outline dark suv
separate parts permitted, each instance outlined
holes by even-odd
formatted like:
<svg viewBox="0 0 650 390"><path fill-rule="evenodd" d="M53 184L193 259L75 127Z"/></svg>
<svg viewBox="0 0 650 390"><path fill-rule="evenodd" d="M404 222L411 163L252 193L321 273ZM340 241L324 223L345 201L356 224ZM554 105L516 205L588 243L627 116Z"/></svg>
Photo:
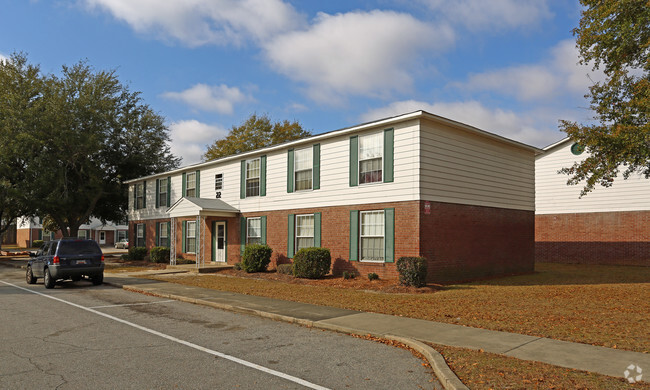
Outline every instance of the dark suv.
<svg viewBox="0 0 650 390"><path fill-rule="evenodd" d="M28 284L34 284L38 278L43 278L45 287L49 289L53 288L58 279L70 279L74 281L79 281L85 276L91 279L93 285L99 285L103 283L104 257L99 245L94 240L80 239L62 239L47 242L35 253L30 253L31 258L28 263L26 273L26 280Z"/></svg>

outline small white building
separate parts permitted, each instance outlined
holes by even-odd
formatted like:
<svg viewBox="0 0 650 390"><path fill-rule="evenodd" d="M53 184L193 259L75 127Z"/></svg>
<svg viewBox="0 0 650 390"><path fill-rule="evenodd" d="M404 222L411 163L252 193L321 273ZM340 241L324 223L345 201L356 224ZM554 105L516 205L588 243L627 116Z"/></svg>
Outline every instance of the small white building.
<svg viewBox="0 0 650 390"><path fill-rule="evenodd" d="M128 238L128 226L124 223L116 224L112 222L102 223L98 218L91 218L90 223L81 225L78 232L78 237L82 238L93 239L103 246L112 246L119 240ZM53 239L57 239L63 237L61 231L54 232L46 231L43 226L39 217L32 218L26 217L19 217L16 223L16 244L20 247L24 247L28 248L33 247L33 241L38 240L48 241Z"/></svg>

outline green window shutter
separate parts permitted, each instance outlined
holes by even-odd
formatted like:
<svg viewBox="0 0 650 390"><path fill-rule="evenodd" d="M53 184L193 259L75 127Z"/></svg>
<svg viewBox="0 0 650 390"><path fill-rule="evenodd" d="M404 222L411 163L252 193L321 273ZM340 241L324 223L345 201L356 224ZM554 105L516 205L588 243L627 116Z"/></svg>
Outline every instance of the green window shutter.
<svg viewBox="0 0 650 390"><path fill-rule="evenodd" d="M287 169L287 193L290 193L294 192L294 152L293 148L288 150Z"/></svg>
<svg viewBox="0 0 650 390"><path fill-rule="evenodd" d="M43 229L39 229L38 234L38 240L42 240L43 238Z"/></svg>
<svg viewBox="0 0 650 390"><path fill-rule="evenodd" d="M171 177L168 177L167 180L167 206L168 208L171 207ZM168 231L170 231L169 229Z"/></svg>
<svg viewBox="0 0 650 390"><path fill-rule="evenodd" d="M261 155L260 162L260 196L266 196L266 162L267 164L266 158L267 160L266 155L262 156Z"/></svg>
<svg viewBox="0 0 650 390"><path fill-rule="evenodd" d="M241 164L240 185L240 199L245 199L246 197L246 161L242 159Z"/></svg>
<svg viewBox="0 0 650 390"><path fill-rule="evenodd" d="M394 131L392 128L384 130L384 145L383 168L383 180L385 183L394 182Z"/></svg>
<svg viewBox="0 0 650 390"><path fill-rule="evenodd" d="M349 158L350 156L349 165L349 183L350 187L354 186L358 186L358 170L359 172L358 163L358 136L351 136L350 139L350 153Z"/></svg>
<svg viewBox="0 0 650 390"><path fill-rule="evenodd" d="M359 210L350 210L350 254L349 261L358 261L359 245Z"/></svg>
<svg viewBox="0 0 650 390"><path fill-rule="evenodd" d="M186 246L186 231L187 221L182 221L182 253L187 253Z"/></svg>
<svg viewBox="0 0 650 390"><path fill-rule="evenodd" d="M288 242L287 257L289 258L293 258L294 256L294 252L295 232L295 228L294 224L295 220L295 215L293 214L289 214L288 217L288 239L287 244Z"/></svg>
<svg viewBox="0 0 650 390"><path fill-rule="evenodd" d="M314 213L314 246L317 247L321 247L321 220L322 216L321 212L318 212Z"/></svg>
<svg viewBox="0 0 650 390"><path fill-rule="evenodd" d="M147 241L146 237L147 227L146 223L145 223L141 225L143 225L143 237L144 247L147 247Z"/></svg>
<svg viewBox="0 0 650 390"><path fill-rule="evenodd" d="M241 217L240 220L240 230L241 254L243 255L245 249L246 243L246 228L247 230L246 222L247 222L245 217Z"/></svg>
<svg viewBox="0 0 650 390"><path fill-rule="evenodd" d="M211 244L212 242L211 249L211 261L215 261L216 257L217 236L217 234L216 221L213 221L211 225L212 232L211 237Z"/></svg>
<svg viewBox="0 0 650 390"><path fill-rule="evenodd" d="M383 211L385 211L385 262L391 263L394 262L395 246L395 208L388 208Z"/></svg>
<svg viewBox="0 0 650 390"><path fill-rule="evenodd" d="M155 246L160 246L160 234L159 236L160 230L160 223L156 221L155 226L156 229L154 238L155 242Z"/></svg>
<svg viewBox="0 0 650 390"><path fill-rule="evenodd" d="M315 190L320 189L320 144L314 144L313 147L313 189Z"/></svg>
<svg viewBox="0 0 650 390"><path fill-rule="evenodd" d="M156 188L155 193L156 191L155 198L155 206L157 209L160 205L159 204L159 179L156 179L156 185L155 183Z"/></svg>
<svg viewBox="0 0 650 390"><path fill-rule="evenodd" d="M146 189L146 181L144 181L143 184L143 208L146 208L146 198L147 194Z"/></svg>
<svg viewBox="0 0 650 390"><path fill-rule="evenodd" d="M195 193L197 198L200 198L200 170L197 170L195 174L195 189L196 187Z"/></svg>
<svg viewBox="0 0 650 390"><path fill-rule="evenodd" d="M185 197L186 195L186 173L183 173L182 176L182 196L180 197Z"/></svg>
<svg viewBox="0 0 650 390"><path fill-rule="evenodd" d="M267 242L267 232L266 227L267 217L265 216L261 216L260 220L261 222L261 238L262 244L266 244Z"/></svg>

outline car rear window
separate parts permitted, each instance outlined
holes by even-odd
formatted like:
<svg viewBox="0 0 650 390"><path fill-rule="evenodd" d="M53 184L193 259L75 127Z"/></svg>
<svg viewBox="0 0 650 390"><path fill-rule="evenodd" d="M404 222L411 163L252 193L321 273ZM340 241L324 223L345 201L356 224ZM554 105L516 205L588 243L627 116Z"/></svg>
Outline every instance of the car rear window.
<svg viewBox="0 0 650 390"><path fill-rule="evenodd" d="M94 241L86 240L81 240L79 241L61 241L59 245L59 254L73 255L80 254L102 254L101 250L98 245Z"/></svg>

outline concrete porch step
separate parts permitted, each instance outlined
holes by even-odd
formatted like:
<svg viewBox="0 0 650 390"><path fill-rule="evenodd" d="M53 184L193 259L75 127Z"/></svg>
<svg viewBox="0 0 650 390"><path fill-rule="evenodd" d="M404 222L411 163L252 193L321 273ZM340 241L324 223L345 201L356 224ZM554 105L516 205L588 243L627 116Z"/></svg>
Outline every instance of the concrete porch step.
<svg viewBox="0 0 650 390"><path fill-rule="evenodd" d="M170 265L166 269L183 271L191 273L215 273L227 269L232 269L234 266L224 263L208 263L197 268L196 264L192 264Z"/></svg>

